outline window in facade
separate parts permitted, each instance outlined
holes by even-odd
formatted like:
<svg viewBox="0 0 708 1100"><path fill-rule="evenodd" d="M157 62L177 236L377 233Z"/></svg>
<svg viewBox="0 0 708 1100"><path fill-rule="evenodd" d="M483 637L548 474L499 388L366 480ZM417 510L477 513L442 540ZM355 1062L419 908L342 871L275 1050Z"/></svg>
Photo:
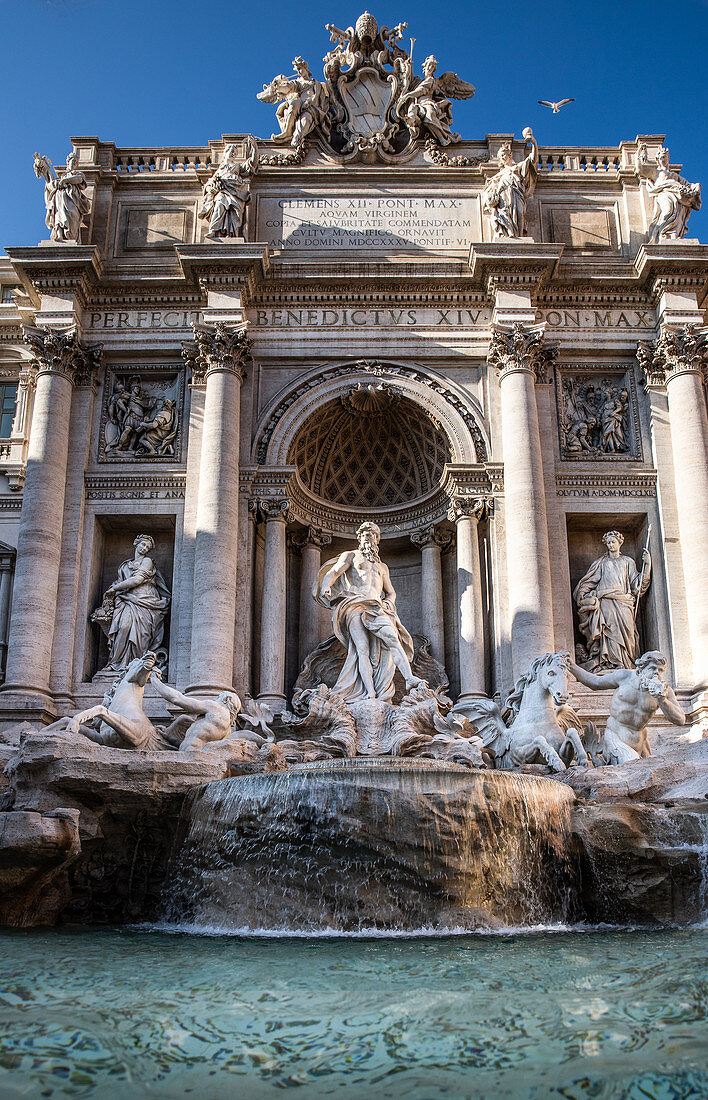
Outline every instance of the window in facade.
<svg viewBox="0 0 708 1100"><path fill-rule="evenodd" d="M0 384L0 439L9 439L11 435L12 426L15 416L17 401L17 383L10 384Z"/></svg>

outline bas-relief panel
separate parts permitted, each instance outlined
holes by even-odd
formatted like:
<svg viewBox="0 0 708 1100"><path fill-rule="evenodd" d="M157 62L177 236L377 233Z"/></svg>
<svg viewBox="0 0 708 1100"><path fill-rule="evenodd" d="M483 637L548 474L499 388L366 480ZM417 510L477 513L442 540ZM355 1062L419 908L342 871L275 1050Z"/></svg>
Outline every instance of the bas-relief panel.
<svg viewBox="0 0 708 1100"><path fill-rule="evenodd" d="M132 365L112 366L106 370L99 436L98 458L100 462L142 463L147 462L181 462L184 409L184 372L179 365Z"/></svg>
<svg viewBox="0 0 708 1100"><path fill-rule="evenodd" d="M558 367L556 371L556 387L560 451L562 459L576 461L618 461L627 460L642 461L642 451L637 406L636 387L632 370L622 366L591 365L581 368Z"/></svg>

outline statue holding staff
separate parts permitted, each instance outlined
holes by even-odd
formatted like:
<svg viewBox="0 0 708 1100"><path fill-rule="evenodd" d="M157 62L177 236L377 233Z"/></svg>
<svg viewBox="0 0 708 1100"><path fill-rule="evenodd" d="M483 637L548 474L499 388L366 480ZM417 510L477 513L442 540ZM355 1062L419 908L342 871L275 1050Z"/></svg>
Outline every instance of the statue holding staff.
<svg viewBox="0 0 708 1100"><path fill-rule="evenodd" d="M595 561L579 582L573 594L577 605L580 630L587 640L588 656L587 667L592 669L633 668L639 652L639 639L636 623L636 615L639 600L649 587L651 572L651 559L647 545L642 554L641 573L632 558L620 553L625 536L613 529L602 536L607 552Z"/></svg>

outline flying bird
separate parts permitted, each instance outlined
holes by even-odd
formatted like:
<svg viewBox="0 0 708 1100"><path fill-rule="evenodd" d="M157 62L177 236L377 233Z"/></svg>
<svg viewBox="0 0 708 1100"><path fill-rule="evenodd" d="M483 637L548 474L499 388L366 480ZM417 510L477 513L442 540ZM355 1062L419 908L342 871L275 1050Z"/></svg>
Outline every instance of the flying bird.
<svg viewBox="0 0 708 1100"><path fill-rule="evenodd" d="M569 103L575 102L573 98L567 98L557 102L547 101L538 101L539 104L546 106L552 109L554 113L558 113L561 107Z"/></svg>

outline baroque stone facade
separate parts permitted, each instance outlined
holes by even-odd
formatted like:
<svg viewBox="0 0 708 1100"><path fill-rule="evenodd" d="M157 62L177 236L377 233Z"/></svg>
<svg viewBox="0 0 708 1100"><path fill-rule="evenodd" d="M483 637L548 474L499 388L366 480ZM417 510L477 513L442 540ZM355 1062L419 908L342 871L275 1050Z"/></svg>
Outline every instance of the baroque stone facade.
<svg viewBox="0 0 708 1100"><path fill-rule="evenodd" d="M452 129L452 100L472 96L474 88L427 57L420 76L400 44L402 28L379 28L370 17L333 36L321 81L300 57L258 95L276 109L279 131L269 140L236 133L196 148L121 149L93 138L76 139L65 171L39 157L52 240L11 250L0 264L0 380L9 404L0 446L1 652L7 655L0 711L7 719L49 719L100 702L108 653L99 622L90 620L143 531L154 541L154 567L170 594L161 643L170 686L203 696L231 690L283 711L308 654L331 634L331 617L310 597L321 563L349 548L362 521L376 520L403 622L444 666L456 701L505 694L538 657L586 645L573 592L596 559L605 532L620 531L625 554L641 568L648 532L652 572L631 610L641 651L661 651L689 722L704 718L708 686L708 439L705 314L708 291L708 247L684 235L701 193L671 166L660 135L600 148L549 148L530 133L464 140ZM160 716L164 698L148 687L145 707Z"/></svg>

